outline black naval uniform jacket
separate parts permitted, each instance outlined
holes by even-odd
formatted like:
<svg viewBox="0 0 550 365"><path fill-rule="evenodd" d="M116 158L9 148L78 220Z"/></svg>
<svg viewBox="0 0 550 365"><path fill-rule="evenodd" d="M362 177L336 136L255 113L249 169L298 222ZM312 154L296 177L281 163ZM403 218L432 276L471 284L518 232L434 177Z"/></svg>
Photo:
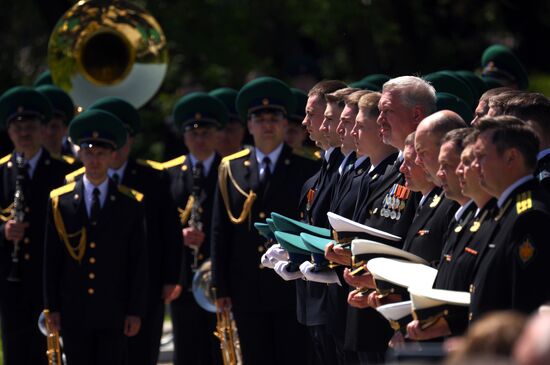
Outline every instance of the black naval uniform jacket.
<svg viewBox="0 0 550 365"><path fill-rule="evenodd" d="M142 203L126 188L109 181L108 192L96 226L91 227L84 200L84 183L81 179L53 191L49 205L45 243L44 278L44 298L46 307L52 312L60 312L63 328L80 329L122 329L126 315L143 317L146 309L147 291L147 264L145 215ZM85 229L87 234L85 254L80 262L71 257L65 243L56 228L52 203L57 196L58 206L66 231L70 235ZM70 238L70 244L76 248L80 239L80 235Z"/></svg>
<svg viewBox="0 0 550 365"><path fill-rule="evenodd" d="M304 222L325 228L329 228L328 218L326 214L331 203L332 192L340 177L338 169L344 157L339 148L335 148L331 153L328 160L324 159L318 172L307 180L304 184L301 190L299 205L300 218ZM326 304L326 299L327 285L322 283L300 280L295 280L296 286L297 319L299 323L309 326L325 325L327 321ZM308 194L310 194L310 190L314 191L312 201L308 201Z"/></svg>
<svg viewBox="0 0 550 365"><path fill-rule="evenodd" d="M420 194L410 191L407 197L401 200L402 205L398 208L393 210L397 214L394 219L392 215L386 216L384 213L392 214L385 208L387 200L396 197L398 186L405 186L405 180L399 169L402 162L397 159L394 164L388 167L384 175L379 182L377 188L370 193L365 204L367 211L365 219L362 223L368 226L405 238L414 217L420 198ZM395 246L396 242L386 242Z"/></svg>
<svg viewBox="0 0 550 365"><path fill-rule="evenodd" d="M323 157L321 169L307 180L302 187L299 202L299 208L301 219L307 223L315 226L329 228L328 216L325 214L329 211L333 190L340 178L338 169L345 156L341 152L340 148L335 148L331 153L327 162ZM310 189L314 190L313 199L308 205L308 193Z"/></svg>
<svg viewBox="0 0 550 365"><path fill-rule="evenodd" d="M144 196L143 203L145 210L145 219L147 227L147 247L149 274L148 278L149 288L149 301L153 303L161 298L163 285L176 284L178 279L180 265L181 241L181 233L176 216L176 207L168 191L169 185L169 179L166 171L162 170L156 163L148 161L129 159L120 184L141 192Z"/></svg>
<svg viewBox="0 0 550 365"><path fill-rule="evenodd" d="M334 192L331 202L330 209L329 211L347 218L352 219L358 199L361 193L360 189L363 177L368 174L368 172L371 166L370 159L366 158L357 167L353 167L342 176Z"/></svg>
<svg viewBox="0 0 550 365"><path fill-rule="evenodd" d="M215 189L217 184L218 168L222 158L216 154L207 176L204 177L201 191L199 199L201 221L205 235L205 239L198 252L197 257L197 269L206 260L210 258L210 247L211 225L212 209ZM193 168L191 160L187 154L177 159L177 164L167 167L170 177L170 192L173 200L176 204L180 219L179 226L179 233L182 228L188 227L188 219L182 222L183 213L188 202L189 198L193 191ZM191 290L193 277L192 267L194 260L192 250L185 246L181 255L182 259L179 282L185 290ZM182 239L180 237L179 241L181 246Z"/></svg>
<svg viewBox="0 0 550 365"><path fill-rule="evenodd" d="M494 222L492 218L496 207L496 199L490 199L475 217L477 206L472 202L467 206L458 222L453 220L446 235L445 243L440 260L437 274L433 288L457 291L468 291L474 276L475 266L478 258L478 254L488 242L484 238L494 230ZM465 332L468 326L468 307L450 307L445 317L452 335L459 335Z"/></svg>
<svg viewBox="0 0 550 365"><path fill-rule="evenodd" d="M42 297L43 251L46 214L49 194L51 190L63 185L64 176L70 170L70 166L61 160L52 158L46 150L42 149L42 154L38 161L32 177L24 192L25 204L25 216L24 221L30 223L25 232L25 236L20 245L20 254L21 282L14 284L6 281L11 268L11 255L13 247L12 242L6 240L4 231L5 223L8 219L10 211L9 206L14 202L15 185L18 169L15 154L9 155L0 160L0 207L3 217L0 224L0 301L12 301L20 307L31 304L42 311Z"/></svg>
<svg viewBox="0 0 550 365"><path fill-rule="evenodd" d="M368 195L364 198L354 214L354 220L404 238L405 234L411 224L419 200L417 194L411 192L406 200L404 209L401 209L401 215L398 220L380 215L380 211L383 206L384 199L396 184L404 185L404 176L398 171L402 161L395 160L395 154L393 163L388 164L383 175L375 180L371 179L367 193ZM385 353L389 340L394 333L385 318L372 308L360 309L349 307L347 316L346 327L345 348L352 351L379 353ZM396 242L384 242L395 246ZM401 249L401 242L397 243Z"/></svg>
<svg viewBox="0 0 550 365"><path fill-rule="evenodd" d="M369 175L370 161L367 157L360 165L351 169L344 174L336 187L331 204L330 211L347 218L352 219L359 195L363 193L360 189L364 179L369 179L377 173L375 170L370 177ZM339 278L341 285L334 284L328 285L327 302L327 313L328 313L327 326L328 330L343 343L345 339L345 331L347 311L348 309L347 296L349 291L349 287L343 278L343 273L344 267L338 266L335 270Z"/></svg>
<svg viewBox="0 0 550 365"><path fill-rule="evenodd" d="M550 246L548 242L547 228L550 223L550 197L546 191L535 178L517 187L508 197L494 218L497 226L484 249L479 255L475 271L474 279L470 289L471 295L470 320L476 320L484 313L495 310L511 309L526 313L531 313L550 299L550 285L545 278L550 277Z"/></svg>
<svg viewBox="0 0 550 365"><path fill-rule="evenodd" d="M264 270L260 265L261 256L265 250L263 243L265 241L253 227L255 221L264 221L273 211L295 219L299 218L296 203L300 197L300 190L306 180L314 174L318 167L316 162L294 154L289 146L284 145L271 176L265 192L260 191L259 169L254 149L247 149L225 158L221 164L228 163L235 183L245 192L256 191L257 197L246 220L240 224L233 224L228 216L218 183L216 190L213 210L211 248L213 283L217 290L217 297L231 297L234 311L255 312L292 311L296 308L295 289L283 280L272 270ZM229 197L229 205L233 215L238 217L243 209L245 198L236 188L229 177L226 185Z"/></svg>
<svg viewBox="0 0 550 365"><path fill-rule="evenodd" d="M416 213L405 239L403 249L425 259L431 266L436 267L441 254L444 242L444 236L459 206L456 202L444 197L444 193L441 188L437 187L430 192L423 205L417 209Z"/></svg>

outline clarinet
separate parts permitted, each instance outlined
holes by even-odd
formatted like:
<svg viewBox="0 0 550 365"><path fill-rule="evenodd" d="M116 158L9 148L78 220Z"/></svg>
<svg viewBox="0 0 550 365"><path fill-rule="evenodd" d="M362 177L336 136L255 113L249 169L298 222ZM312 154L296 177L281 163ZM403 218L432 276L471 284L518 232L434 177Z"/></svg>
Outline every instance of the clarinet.
<svg viewBox="0 0 550 365"><path fill-rule="evenodd" d="M202 231L203 227L203 223L201 221L201 215L200 196L202 176L200 176L197 170L193 170L193 185L192 192L193 202L189 219L188 223L190 227L194 228L198 230ZM199 246L192 246L193 263L191 268L194 273L198 268Z"/></svg>
<svg viewBox="0 0 550 365"><path fill-rule="evenodd" d="M25 178L22 172L24 170L24 166L26 162L22 155L17 157L16 160L18 168L18 173L16 179L16 183L13 206L12 213L13 219L18 223L23 222L25 213L24 212L24 203L23 182ZM10 271L7 280L11 282L17 282L21 281L20 264L19 256L20 244L19 240L15 240L11 257L12 263Z"/></svg>

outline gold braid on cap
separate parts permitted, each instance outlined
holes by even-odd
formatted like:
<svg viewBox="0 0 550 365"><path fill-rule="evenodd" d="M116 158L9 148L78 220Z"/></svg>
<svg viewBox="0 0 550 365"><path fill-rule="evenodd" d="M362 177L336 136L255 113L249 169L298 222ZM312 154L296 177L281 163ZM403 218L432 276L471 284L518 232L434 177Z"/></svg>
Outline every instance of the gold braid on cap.
<svg viewBox="0 0 550 365"><path fill-rule="evenodd" d="M72 234L68 234L65 227L62 216L59 210L58 203L59 205L59 197L55 195L52 199L53 216L57 232L64 243L69 253L72 258L80 263L85 253L86 249L87 237L86 230L84 227L79 231ZM78 236L80 234L80 238L78 246L76 248L71 245L70 239Z"/></svg>
<svg viewBox="0 0 550 365"><path fill-rule="evenodd" d="M253 189L247 194L238 184L232 174L230 166L230 161L222 161L219 167L218 179L220 192L230 221L234 224L242 224L249 215L253 204L257 196ZM228 176L236 190L246 198L241 212L238 218L235 217L232 212L229 200L227 181Z"/></svg>

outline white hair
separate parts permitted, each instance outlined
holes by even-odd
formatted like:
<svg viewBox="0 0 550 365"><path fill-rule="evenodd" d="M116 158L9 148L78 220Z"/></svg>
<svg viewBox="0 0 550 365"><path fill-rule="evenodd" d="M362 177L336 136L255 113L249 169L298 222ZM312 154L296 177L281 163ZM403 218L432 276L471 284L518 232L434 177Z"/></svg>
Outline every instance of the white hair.
<svg viewBox="0 0 550 365"><path fill-rule="evenodd" d="M437 110L436 101L437 101L435 88L428 82L419 77L413 76L402 76L388 80L383 86L382 92L398 92L403 103L411 107L420 106L427 116L433 113Z"/></svg>

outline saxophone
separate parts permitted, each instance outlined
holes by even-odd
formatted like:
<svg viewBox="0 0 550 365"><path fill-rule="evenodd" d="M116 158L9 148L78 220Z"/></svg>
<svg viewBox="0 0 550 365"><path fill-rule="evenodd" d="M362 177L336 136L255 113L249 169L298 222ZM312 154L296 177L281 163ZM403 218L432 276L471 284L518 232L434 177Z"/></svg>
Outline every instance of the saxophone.
<svg viewBox="0 0 550 365"><path fill-rule="evenodd" d="M13 219L18 223L23 222L25 213L24 212L24 202L25 200L23 190L23 182L25 179L25 175L23 175L24 167L26 162L23 156L19 155L16 159L18 170L16 178L16 182L12 214ZM17 282L21 281L21 270L19 256L20 242L17 240L13 242L14 245L13 250L11 255L12 263L7 280L11 282Z"/></svg>
<svg viewBox="0 0 550 365"><path fill-rule="evenodd" d="M60 339L58 331L54 329L51 323L49 310L45 309L43 312L45 330L45 334L47 338L47 350L46 354L48 359L48 365L63 365L64 363L62 357L60 346ZM39 327L41 327L40 324L40 319L39 322Z"/></svg>
<svg viewBox="0 0 550 365"><path fill-rule="evenodd" d="M214 334L220 341L220 348L222 353L223 363L225 365L243 365L240 342L237 327L231 309L226 307L221 308L216 301L216 315L217 321L216 330Z"/></svg>

